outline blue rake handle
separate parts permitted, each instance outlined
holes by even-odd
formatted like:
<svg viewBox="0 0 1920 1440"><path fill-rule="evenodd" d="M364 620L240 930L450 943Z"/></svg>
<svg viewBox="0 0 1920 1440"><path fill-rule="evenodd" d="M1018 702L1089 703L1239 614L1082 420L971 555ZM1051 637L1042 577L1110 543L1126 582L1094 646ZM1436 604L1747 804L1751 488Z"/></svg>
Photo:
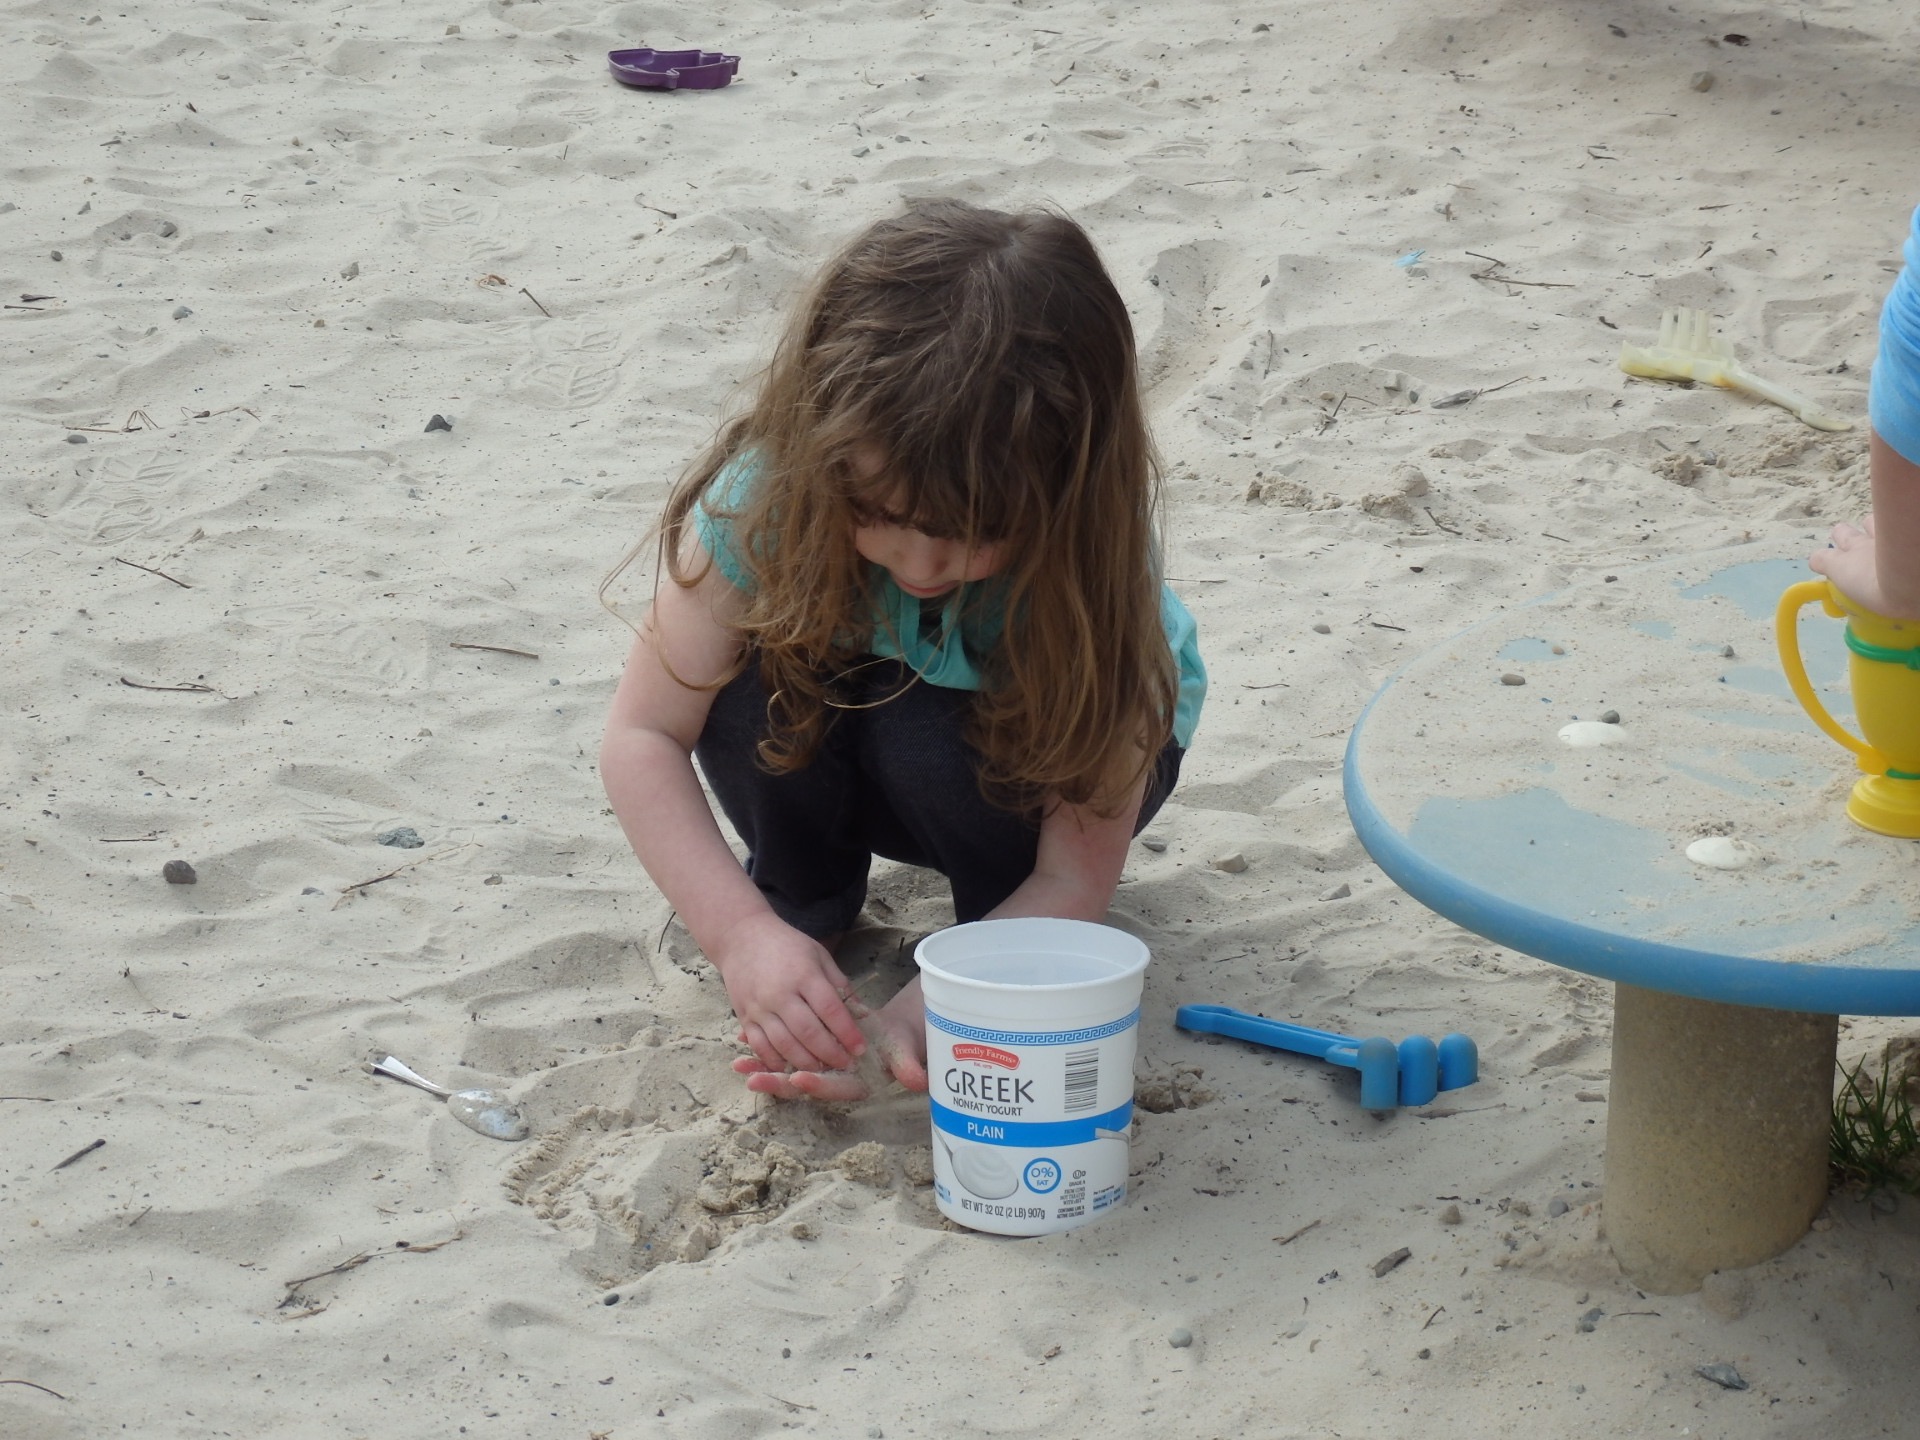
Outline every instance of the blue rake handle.
<svg viewBox="0 0 1920 1440"><path fill-rule="evenodd" d="M1426 1036L1410 1036L1397 1045L1383 1037L1360 1039L1269 1019L1221 1005L1193 1004L1178 1007L1175 1025L1185 1030L1222 1035L1356 1069L1360 1074L1362 1107L1373 1110L1387 1110L1399 1105L1425 1105L1440 1092L1472 1084L1479 1078L1477 1045L1466 1035L1452 1032L1437 1043Z"/></svg>

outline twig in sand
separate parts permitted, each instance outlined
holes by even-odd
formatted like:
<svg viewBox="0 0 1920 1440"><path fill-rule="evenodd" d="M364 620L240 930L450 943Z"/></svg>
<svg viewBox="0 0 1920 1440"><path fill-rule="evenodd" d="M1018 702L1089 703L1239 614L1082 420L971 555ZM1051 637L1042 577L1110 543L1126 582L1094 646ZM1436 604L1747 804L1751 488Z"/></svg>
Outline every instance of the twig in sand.
<svg viewBox="0 0 1920 1440"><path fill-rule="evenodd" d="M282 1283L290 1293L280 1308L285 1308L294 1298L300 1286L317 1279L348 1272L374 1260L401 1254L422 1254L431 1253L465 1237L463 1228L444 1240L423 1245L409 1245L401 1241L394 1249L374 1252L361 1252L337 1264L319 1272Z"/></svg>
<svg viewBox="0 0 1920 1440"><path fill-rule="evenodd" d="M1464 533L1438 520L1430 507L1422 507L1435 527L1447 533L1460 536Z"/></svg>
<svg viewBox="0 0 1920 1440"><path fill-rule="evenodd" d="M1496 385L1487 387L1479 392L1483 395L1492 394L1516 384L1534 378L1526 375L1522 375Z"/></svg>
<svg viewBox="0 0 1920 1440"><path fill-rule="evenodd" d="M333 908L337 908L356 893L396 877L427 862L456 852L461 849L470 848L470 841L468 845L454 846L414 860L376 877L342 887L339 893L341 898Z"/></svg>
<svg viewBox="0 0 1920 1440"><path fill-rule="evenodd" d="M158 1014L167 1013L162 1007L156 1006L140 985L138 981L134 979L130 966L124 966L120 973L122 978L126 979L138 998L148 1007L144 1014Z"/></svg>
<svg viewBox="0 0 1920 1440"><path fill-rule="evenodd" d="M524 295L535 304L542 314L548 318L552 318L551 312L524 286L519 288L519 293Z"/></svg>
<svg viewBox="0 0 1920 1440"><path fill-rule="evenodd" d="M41 1391L65 1402L68 1397L45 1386L29 1380L22 1379L0 1378L0 1385L24 1385Z"/></svg>
<svg viewBox="0 0 1920 1440"><path fill-rule="evenodd" d="M656 944L656 954L660 953L663 948L665 939L671 927L677 912L671 910L663 926Z"/></svg>
<svg viewBox="0 0 1920 1440"><path fill-rule="evenodd" d="M1348 393L1343 391L1334 405L1332 410L1326 413L1315 434L1323 433L1334 424L1341 409L1349 397Z"/></svg>
<svg viewBox="0 0 1920 1440"><path fill-rule="evenodd" d="M1495 393L1521 381L1533 378L1524 375L1495 386L1471 389L1455 392L1432 402L1431 409L1445 409L1463 406L1484 395Z"/></svg>
<svg viewBox="0 0 1920 1440"><path fill-rule="evenodd" d="M644 208L671 219L678 219L678 213L653 206L644 202L637 202Z"/></svg>
<svg viewBox="0 0 1920 1440"><path fill-rule="evenodd" d="M1322 1220L1317 1218L1284 1236L1273 1237L1276 1243L1284 1246L1321 1224Z"/></svg>
<svg viewBox="0 0 1920 1440"><path fill-rule="evenodd" d="M120 683L126 687L149 691L175 693L220 693L214 687L199 683L192 683L175 686L166 686L145 684L121 677Z"/></svg>
<svg viewBox="0 0 1920 1440"><path fill-rule="evenodd" d="M1077 62L1070 62L1068 70L1056 79L1052 79L1050 83L1055 87L1065 82L1074 73Z"/></svg>
<svg viewBox="0 0 1920 1440"><path fill-rule="evenodd" d="M143 408L131 411L126 422L121 427L66 427L71 431L91 433L121 434L130 433L140 429L161 429L152 419ZM136 425L136 420L142 423Z"/></svg>
<svg viewBox="0 0 1920 1440"><path fill-rule="evenodd" d="M5 1095L0 1097L0 1102L10 1101L27 1102L52 1103L54 1097L29 1096L25 1095Z"/></svg>
<svg viewBox="0 0 1920 1440"><path fill-rule="evenodd" d="M67 1157L51 1168L56 1171L72 1165L102 1147L107 1143L104 1139L97 1139Z"/></svg>
<svg viewBox="0 0 1920 1440"><path fill-rule="evenodd" d="M1573 543L1565 537L1560 536L1551 532L1540 532L1544 538L1548 538L1557 540L1563 543Z"/></svg>
<svg viewBox="0 0 1920 1440"><path fill-rule="evenodd" d="M466 642L450 642L449 648L497 653L535 660L541 659L538 654L508 647Z"/></svg>
<svg viewBox="0 0 1920 1440"><path fill-rule="evenodd" d="M1403 627L1385 622L1369 621L1368 623L1374 628L1378 628L1396 631L1403 633L1407 633L1406 627Z"/></svg>
<svg viewBox="0 0 1920 1440"><path fill-rule="evenodd" d="M1535 288L1576 288L1571 282L1538 282L1522 280L1488 271L1471 273L1469 277L1478 280L1489 280L1508 285Z"/></svg>
<svg viewBox="0 0 1920 1440"><path fill-rule="evenodd" d="M114 561L169 581L182 588L194 588L189 584L157 569L115 556Z"/></svg>
<svg viewBox="0 0 1920 1440"><path fill-rule="evenodd" d="M140 837L99 837L99 843L141 843L156 842L161 836L156 832Z"/></svg>
<svg viewBox="0 0 1920 1440"><path fill-rule="evenodd" d="M1422 1331L1429 1327L1440 1315L1446 1313L1446 1307L1443 1305L1437 1307L1429 1316L1421 1328Z"/></svg>
<svg viewBox="0 0 1920 1440"><path fill-rule="evenodd" d="M1487 269L1476 272L1470 272L1470 278L1477 280L1492 281L1509 285L1533 288L1575 288L1571 282L1539 282L1522 280L1498 273L1506 262L1492 261Z"/></svg>

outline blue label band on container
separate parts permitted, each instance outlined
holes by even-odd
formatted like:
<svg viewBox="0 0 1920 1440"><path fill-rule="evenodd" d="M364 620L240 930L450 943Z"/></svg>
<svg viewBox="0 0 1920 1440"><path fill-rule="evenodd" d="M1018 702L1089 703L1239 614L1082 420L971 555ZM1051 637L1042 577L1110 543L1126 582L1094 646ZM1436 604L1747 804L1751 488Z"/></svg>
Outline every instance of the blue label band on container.
<svg viewBox="0 0 1920 1440"><path fill-rule="evenodd" d="M930 1105L934 1126L941 1131L975 1143L1023 1148L1043 1148L1090 1143L1100 1138L1098 1131L1124 1131L1131 1123L1134 1102L1130 1100L1102 1115L1084 1119L1045 1123L1005 1121L968 1115L931 1100Z"/></svg>
<svg viewBox="0 0 1920 1440"><path fill-rule="evenodd" d="M1033 1032L997 1030L967 1025L939 1015L930 1009L924 1011L927 1024L958 1039L1005 1045L1054 1046L1083 1044L1107 1039L1133 1028L1139 1023L1140 1011L1138 1007L1121 1019L1100 1026L1075 1030L1038 1031Z"/></svg>

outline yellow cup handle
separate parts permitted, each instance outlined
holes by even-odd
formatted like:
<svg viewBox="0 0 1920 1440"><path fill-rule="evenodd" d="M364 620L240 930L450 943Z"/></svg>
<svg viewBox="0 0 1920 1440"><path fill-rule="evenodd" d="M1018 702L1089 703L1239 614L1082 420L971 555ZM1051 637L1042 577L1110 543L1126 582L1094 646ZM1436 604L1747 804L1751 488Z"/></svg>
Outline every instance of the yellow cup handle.
<svg viewBox="0 0 1920 1440"><path fill-rule="evenodd" d="M1835 601L1830 582L1824 579L1795 583L1783 593L1776 612L1776 642L1781 662L1794 696L1821 730L1856 756L1861 769L1873 773L1883 773L1887 764L1885 757L1841 727L1822 704L1806 674L1798 642L1798 612L1809 603L1819 601L1830 616L1840 618L1846 613Z"/></svg>

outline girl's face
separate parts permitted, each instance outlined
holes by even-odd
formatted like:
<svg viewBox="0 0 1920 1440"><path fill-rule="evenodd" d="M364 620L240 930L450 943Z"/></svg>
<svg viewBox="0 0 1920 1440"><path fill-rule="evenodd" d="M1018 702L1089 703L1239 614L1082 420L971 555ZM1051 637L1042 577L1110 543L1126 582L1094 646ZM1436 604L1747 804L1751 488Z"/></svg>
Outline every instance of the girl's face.
<svg viewBox="0 0 1920 1440"><path fill-rule="evenodd" d="M948 594L963 584L983 580L999 572L1006 562L1005 546L1000 543L974 543L929 535L907 524L898 514L882 509L862 509L856 516L853 544L862 558L886 570L901 590L915 598L929 599ZM884 453L871 445L855 452L854 467L864 480L880 475L885 463Z"/></svg>

